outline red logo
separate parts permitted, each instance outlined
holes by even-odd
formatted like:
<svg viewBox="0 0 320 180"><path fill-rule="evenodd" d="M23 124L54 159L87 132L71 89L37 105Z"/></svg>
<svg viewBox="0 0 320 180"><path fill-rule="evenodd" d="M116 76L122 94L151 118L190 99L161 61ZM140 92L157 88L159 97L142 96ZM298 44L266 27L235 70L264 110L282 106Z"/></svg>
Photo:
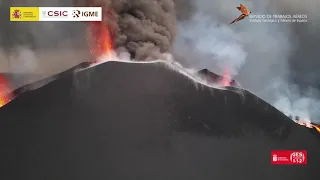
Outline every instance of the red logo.
<svg viewBox="0 0 320 180"><path fill-rule="evenodd" d="M307 164L307 151L303 150L275 150L271 152L271 164L281 164L298 165Z"/></svg>
<svg viewBox="0 0 320 180"><path fill-rule="evenodd" d="M21 18L22 14L20 11L21 10L14 10L12 14L13 19L17 19Z"/></svg>

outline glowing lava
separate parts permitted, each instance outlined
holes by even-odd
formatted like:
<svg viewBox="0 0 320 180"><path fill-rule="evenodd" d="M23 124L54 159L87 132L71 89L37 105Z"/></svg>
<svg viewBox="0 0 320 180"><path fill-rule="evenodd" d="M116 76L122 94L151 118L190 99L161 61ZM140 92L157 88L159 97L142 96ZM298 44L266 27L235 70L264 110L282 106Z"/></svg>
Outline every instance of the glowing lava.
<svg viewBox="0 0 320 180"><path fill-rule="evenodd" d="M11 89L9 86L9 82L8 81L3 74L0 74L0 108L2 107L11 101L13 97L12 98Z"/></svg>
<svg viewBox="0 0 320 180"><path fill-rule="evenodd" d="M230 74L228 70L225 69L223 73L222 78L220 82L221 85L226 87L227 86L231 86L232 79Z"/></svg>
<svg viewBox="0 0 320 180"><path fill-rule="evenodd" d="M320 134L320 126L314 125L311 125L317 130Z"/></svg>
<svg viewBox="0 0 320 180"><path fill-rule="evenodd" d="M303 120L295 120L296 123L300 125L304 126L308 128L313 128L316 129L320 134L320 126L318 125L316 125L310 122L311 121Z"/></svg>
<svg viewBox="0 0 320 180"><path fill-rule="evenodd" d="M88 28L88 33L89 33L87 37L88 39L88 44L90 53L96 58L96 60L103 56L110 56L113 48L112 44L112 40L110 34L110 32L108 26L101 21L102 22L90 22Z"/></svg>

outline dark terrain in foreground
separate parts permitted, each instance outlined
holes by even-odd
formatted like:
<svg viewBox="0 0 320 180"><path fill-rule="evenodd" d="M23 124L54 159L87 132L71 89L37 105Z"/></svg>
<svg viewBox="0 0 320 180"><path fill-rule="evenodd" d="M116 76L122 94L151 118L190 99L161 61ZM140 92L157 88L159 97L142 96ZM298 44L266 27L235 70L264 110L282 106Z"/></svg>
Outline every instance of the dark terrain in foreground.
<svg viewBox="0 0 320 180"><path fill-rule="evenodd" d="M244 97L230 91L223 91L197 86L185 77L165 68L161 65L149 64L128 64L111 62L83 71L74 75L68 75L37 90L26 92L7 105L0 109L1 165L0 179L11 180L135 180L243 180L286 180L317 179L320 160L320 141L317 133L294 123L277 110L253 95L244 92ZM302 149L308 151L308 165L282 166L271 165L271 149Z"/></svg>

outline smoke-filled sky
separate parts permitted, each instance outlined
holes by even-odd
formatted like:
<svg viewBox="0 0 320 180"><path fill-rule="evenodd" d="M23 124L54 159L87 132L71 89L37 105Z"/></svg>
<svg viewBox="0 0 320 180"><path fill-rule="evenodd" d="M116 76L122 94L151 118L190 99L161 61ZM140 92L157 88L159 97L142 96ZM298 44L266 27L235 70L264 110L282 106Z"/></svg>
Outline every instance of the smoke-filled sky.
<svg viewBox="0 0 320 180"><path fill-rule="evenodd" d="M33 74L29 76L16 76L15 87L33 81L42 77L46 77L67 69L81 62L86 61L91 57L86 50L85 52L86 47L83 24L70 22L69 23L61 22L9 22L9 6L71 6L74 4L70 1L56 0L14 0L12 1L0 1L0 11L2 15L0 19L0 47L0 71L22 74ZM22 79L21 77L26 77Z"/></svg>
<svg viewBox="0 0 320 180"><path fill-rule="evenodd" d="M319 110L319 104L317 100L317 90L320 86L318 68L320 67L319 56L316 50L320 47L319 36L316 32L320 22L320 14L315 7L319 7L320 2L309 0L305 1L267 0L242 1L228 0L221 1L213 0L202 0L194 1L190 0L184 8L188 9L192 8L188 17L179 22L179 33L174 45L174 52L186 66L200 68L207 68L214 72L220 73L224 68L228 68L235 77L245 89L248 89L287 113L313 119L313 121L320 122ZM308 17L308 23L256 23L250 22L248 18L235 24L229 25L230 22L240 14L236 7L241 3L246 5L253 14L306 14Z"/></svg>
<svg viewBox="0 0 320 180"><path fill-rule="evenodd" d="M78 0L16 0L12 1L0 1L2 15L0 33L1 54L0 59L1 71L8 71L16 73L36 73L42 76L51 75L69 68L80 62L87 61L91 58L87 50L85 39L84 23L49 22L25 23L9 23L9 6L75 6L101 5L107 9L109 18L105 21L111 29L115 44L118 51L126 51L130 53L132 58L140 60L150 60L161 57L162 52L172 52L176 60L185 66L200 69L205 68L220 74L222 70L226 68L231 72L244 88L249 90L281 109L307 118L312 117L313 121L320 122L319 109L319 104L315 99L320 80L318 70L320 63L317 49L320 45L320 36L316 33L320 25L320 14L316 8L320 6L320 2L311 0L236 0L116 0L96 0L92 1ZM308 23L251 23L248 18L235 24L229 25L231 21L241 14L236 8L240 3L246 5L253 14L306 14L308 18Z"/></svg>

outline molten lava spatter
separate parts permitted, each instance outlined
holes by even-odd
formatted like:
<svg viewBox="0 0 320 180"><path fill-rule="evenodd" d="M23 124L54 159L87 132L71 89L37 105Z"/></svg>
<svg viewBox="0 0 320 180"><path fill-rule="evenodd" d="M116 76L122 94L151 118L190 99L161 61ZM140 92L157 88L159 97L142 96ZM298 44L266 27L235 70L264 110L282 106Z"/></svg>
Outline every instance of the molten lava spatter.
<svg viewBox="0 0 320 180"><path fill-rule="evenodd" d="M307 120L296 120L298 119L294 120L297 124L304 126L308 128L313 128L316 129L320 134L320 126L318 125L314 125L316 124L311 123L311 121Z"/></svg>
<svg viewBox="0 0 320 180"><path fill-rule="evenodd" d="M87 37L88 38L88 42L90 53L97 59L98 59L103 56L110 56L113 48L112 45L112 40L111 38L109 29L107 25L102 22L90 22L88 28L88 33L89 33Z"/></svg>
<svg viewBox="0 0 320 180"><path fill-rule="evenodd" d="M315 128L320 134L320 126L318 125L313 125L315 124L312 125L314 129Z"/></svg>
<svg viewBox="0 0 320 180"><path fill-rule="evenodd" d="M227 86L225 87L230 86L231 86L232 79L230 74L228 70L225 69L223 73L222 78L220 82L220 84L223 86Z"/></svg>
<svg viewBox="0 0 320 180"><path fill-rule="evenodd" d="M5 76L2 74L0 74L0 108L2 107L11 101L13 97L11 93L11 88L9 87L9 83Z"/></svg>

